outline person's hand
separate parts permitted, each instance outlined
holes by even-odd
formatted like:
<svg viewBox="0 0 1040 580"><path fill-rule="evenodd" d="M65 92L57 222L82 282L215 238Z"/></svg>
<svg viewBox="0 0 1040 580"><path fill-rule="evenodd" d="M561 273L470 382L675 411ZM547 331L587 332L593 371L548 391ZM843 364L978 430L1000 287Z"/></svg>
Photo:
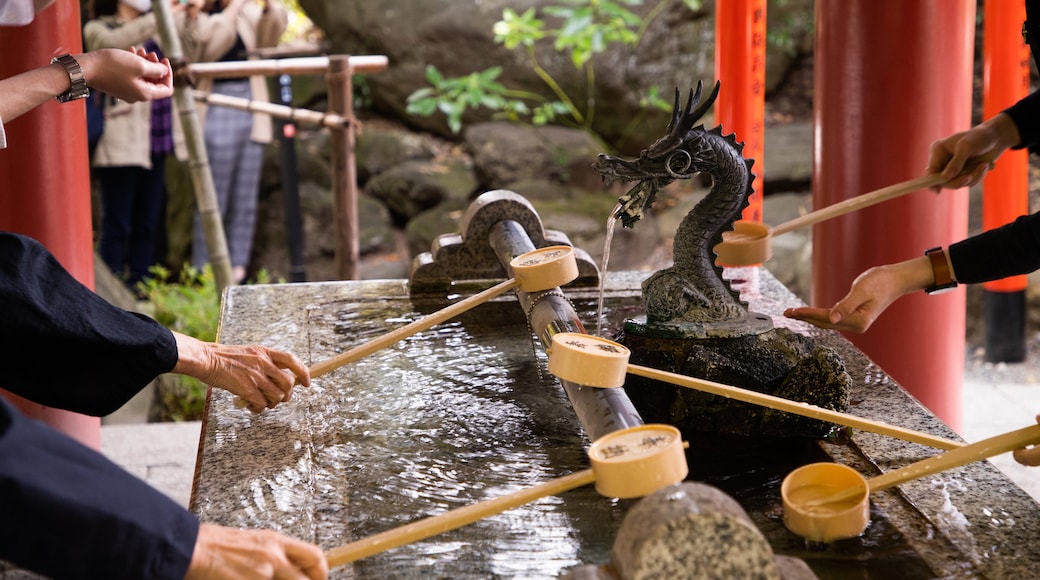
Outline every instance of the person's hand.
<svg viewBox="0 0 1040 580"><path fill-rule="evenodd" d="M172 372L192 376L211 386L222 388L242 398L254 413L266 408L273 408L280 403L290 400L293 387L297 382L305 386L310 386L310 376L308 368L296 357L290 353L257 345L229 345L206 342L175 332L178 350L178 361Z"/></svg>
<svg viewBox="0 0 1040 580"><path fill-rule="evenodd" d="M271 579L324 580L328 575L328 564L323 552L317 546L267 530L242 530L202 522L185 580L232 579L236 580Z"/></svg>
<svg viewBox="0 0 1040 580"><path fill-rule="evenodd" d="M1040 445L1030 447L1016 450L1012 453L1014 458L1020 464L1028 466L1040 466ZM1036 419L1039 424L1040 422L1040 415L1037 415Z"/></svg>
<svg viewBox="0 0 1040 580"><path fill-rule="evenodd" d="M899 263L870 268L858 276L854 281L848 294L831 308L808 307L790 308L784 311L784 316L810 323L821 328L860 333L865 332L890 304L900 297L913 291L922 289L933 283L934 278L928 258L922 257Z"/></svg>
<svg viewBox="0 0 1040 580"><path fill-rule="evenodd" d="M113 49L102 49L75 56L82 68L87 85L114 97L131 103L146 100L162 99L173 95L173 73L169 60L164 58L160 61L156 55L138 47L127 50Z"/></svg>
<svg viewBox="0 0 1040 580"><path fill-rule="evenodd" d="M1002 113L968 130L957 133L935 142L931 146L927 174L940 173L948 182L933 188L937 193L943 188L956 189L977 184L992 167L992 163L1006 150L1020 142L1020 136L1017 128L1009 116Z"/></svg>

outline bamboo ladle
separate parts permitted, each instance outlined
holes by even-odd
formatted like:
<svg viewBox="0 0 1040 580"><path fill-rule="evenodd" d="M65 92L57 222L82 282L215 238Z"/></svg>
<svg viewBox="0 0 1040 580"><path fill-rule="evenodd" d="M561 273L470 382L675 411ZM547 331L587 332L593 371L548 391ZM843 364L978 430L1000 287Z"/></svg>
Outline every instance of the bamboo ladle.
<svg viewBox="0 0 1040 580"><path fill-rule="evenodd" d="M396 343L404 339L448 320L515 288L528 293L541 291L564 285L578 278L578 269L573 249L569 246L560 245L546 247L527 252L512 259L510 264L514 277L476 294L348 350L338 355L317 363L309 368L311 378L316 378ZM235 405L240 408L250 406L244 399L236 398Z"/></svg>
<svg viewBox="0 0 1040 580"><path fill-rule="evenodd" d="M740 220L734 222L732 231L722 233L723 241L714 247L718 264L730 266L745 266L765 263L772 255L771 239L782 234L843 215L910 193L947 182L939 173L926 176L899 183L833 204L791 220L771 228L759 222Z"/></svg>
<svg viewBox="0 0 1040 580"><path fill-rule="evenodd" d="M575 473L493 499L456 509L334 548L326 552L327 563L332 568L470 524L484 518L547 496L554 495L595 482L597 492L607 497L630 498L642 497L663 488L683 481L688 473L683 444L679 430L669 425L653 424L627 428L604 435L591 444L588 453L592 467Z"/></svg>
<svg viewBox="0 0 1040 580"><path fill-rule="evenodd" d="M577 384L591 387L610 388L622 386L628 373L790 413L856 428L946 450L964 447L962 443L924 433L854 416L808 404L715 382L628 363L630 352L627 347L607 339L580 333L557 333L552 338L552 345L549 352L548 371L558 377Z"/></svg>
<svg viewBox="0 0 1040 580"><path fill-rule="evenodd" d="M793 532L811 541L826 542L859 536L869 523L869 494L927 476L971 463L1030 445L1040 444L1040 424L1027 427L985 439L914 463L868 480L850 467L833 463L815 463L800 467L787 476L781 486L785 525Z"/></svg>

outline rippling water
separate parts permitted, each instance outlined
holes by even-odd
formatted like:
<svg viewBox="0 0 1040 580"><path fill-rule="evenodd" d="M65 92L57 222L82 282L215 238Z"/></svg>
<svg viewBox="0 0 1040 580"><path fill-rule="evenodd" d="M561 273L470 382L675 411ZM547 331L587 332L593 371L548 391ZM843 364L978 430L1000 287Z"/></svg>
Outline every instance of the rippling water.
<svg viewBox="0 0 1040 580"><path fill-rule="evenodd" d="M277 528L304 538L312 532L325 549L588 468L586 440L562 389L545 369L546 359L515 301L492 302L319 378L292 403L254 417L241 410L210 415L217 428L208 452L234 457L233 474L223 479L224 490L204 492L199 508L205 514L220 513L224 525ZM556 578L575 565L606 563L622 517L631 503L600 497L590 485L535 502L335 570L335 578ZM932 575L875 506L870 525L862 537L815 549L783 528L778 486L785 476L801 464L828 459L813 441L755 441L697 435L689 443L690 478L717 486L739 501L777 552L804 558L820 578L928 578ZM309 310L308 327L323 329L307 341L314 364L427 314L421 304L402 311L404 300L335 301ZM638 298L606 304L603 335L615 337L624 319L642 313ZM598 296L573 301L579 317L587 321L598 315ZM264 440L259 448L244 445L251 436Z"/></svg>

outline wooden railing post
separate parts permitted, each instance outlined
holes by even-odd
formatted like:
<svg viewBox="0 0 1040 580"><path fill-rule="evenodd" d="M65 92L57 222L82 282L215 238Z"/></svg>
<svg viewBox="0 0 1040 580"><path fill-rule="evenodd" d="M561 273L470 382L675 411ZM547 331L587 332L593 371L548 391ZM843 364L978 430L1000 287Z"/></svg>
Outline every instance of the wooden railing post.
<svg viewBox="0 0 1040 580"><path fill-rule="evenodd" d="M339 55L329 57L327 80L329 100L328 107L330 113L340 115L350 120L346 125L332 130L330 146L334 221L336 239L335 260L340 278L351 280L358 278L359 247L357 206L358 198L356 165L355 167L356 124L353 118L352 95L352 67L349 56Z"/></svg>

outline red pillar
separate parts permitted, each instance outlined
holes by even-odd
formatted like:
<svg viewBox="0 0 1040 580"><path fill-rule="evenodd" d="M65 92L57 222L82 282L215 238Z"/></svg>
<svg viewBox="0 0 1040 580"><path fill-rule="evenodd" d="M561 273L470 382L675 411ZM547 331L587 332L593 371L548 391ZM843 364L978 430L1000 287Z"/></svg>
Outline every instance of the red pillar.
<svg viewBox="0 0 1040 580"><path fill-rule="evenodd" d="M993 117L1028 94L1030 87L1030 52L1020 32L1026 14L1024 2L997 2L992 0L985 3L984 20L983 114L986 119ZM984 296L986 360L992 362L1022 362L1026 356L1025 322L1027 276L1022 275L984 283ZM983 181L983 206L982 223L985 230L997 228L1028 212L1028 152L1023 150L1005 152Z"/></svg>
<svg viewBox="0 0 1040 580"><path fill-rule="evenodd" d="M924 174L931 142L970 127L975 0L817 0L815 7L814 146L813 207L820 207ZM920 256L929 247L948 244L967 236L967 193L964 189L936 195L926 190L817 225L813 231L813 304L830 305L844 297L856 275L869 267ZM959 429L964 358L965 293L963 289L932 297L919 292L896 301L865 334L849 337L861 350L948 425Z"/></svg>
<svg viewBox="0 0 1040 580"><path fill-rule="evenodd" d="M85 111L83 101L63 104L53 101L5 124L9 148L0 152L0 229L29 235L44 244L75 277L89 287L93 287L93 252L89 169L86 142ZM29 26L0 28L0 78L5 78L48 63L52 57L66 52L76 54L82 51L79 3L75 0L57 0L54 4L40 12ZM94 448L100 447L100 424L99 419L41 406L5 393L27 415L40 419Z"/></svg>
<svg viewBox="0 0 1040 580"><path fill-rule="evenodd" d="M766 0L723 0L716 3L715 76L722 84L715 106L716 123L721 124L724 133L735 133L737 140L744 142L743 157L756 160L752 169L755 174L754 189L749 205L743 212L742 219L762 222L762 198L764 167L763 157L764 151L765 48L766 36Z"/></svg>

